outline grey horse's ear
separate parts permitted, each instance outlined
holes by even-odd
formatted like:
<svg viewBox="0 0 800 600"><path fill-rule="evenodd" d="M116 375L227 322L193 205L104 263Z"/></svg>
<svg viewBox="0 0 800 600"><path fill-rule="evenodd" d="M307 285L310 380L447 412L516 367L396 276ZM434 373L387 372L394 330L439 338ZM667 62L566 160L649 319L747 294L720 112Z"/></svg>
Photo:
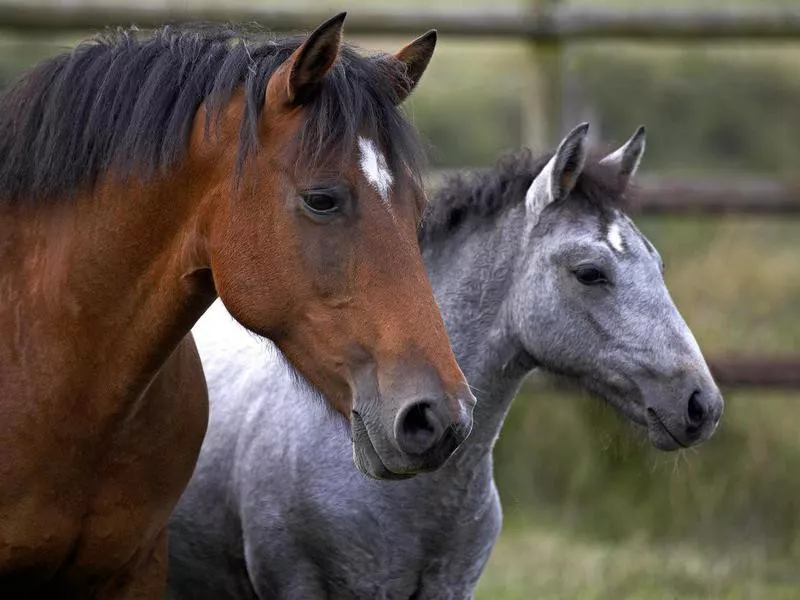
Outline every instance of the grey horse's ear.
<svg viewBox="0 0 800 600"><path fill-rule="evenodd" d="M572 190L584 167L587 150L587 135L589 123L582 123L573 129L561 142L553 156L536 177L527 191L525 201L529 219L537 222L541 213L550 204L566 198Z"/></svg>
<svg viewBox="0 0 800 600"><path fill-rule="evenodd" d="M646 131L644 126L640 126L629 140L621 147L601 160L600 164L611 164L616 165L619 170L619 180L623 189L627 187L630 181L635 175L639 167L646 145Z"/></svg>

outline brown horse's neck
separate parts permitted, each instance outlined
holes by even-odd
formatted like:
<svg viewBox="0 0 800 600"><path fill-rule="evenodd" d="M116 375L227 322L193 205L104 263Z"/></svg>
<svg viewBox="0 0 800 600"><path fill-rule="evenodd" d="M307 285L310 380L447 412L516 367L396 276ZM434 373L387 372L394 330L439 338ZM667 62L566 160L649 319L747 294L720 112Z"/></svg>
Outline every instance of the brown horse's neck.
<svg viewBox="0 0 800 600"><path fill-rule="evenodd" d="M139 395L193 324L215 297L205 245L205 216L193 190L192 172L163 183L117 185L100 183L92 196L30 209L0 208L0 266L3 284L0 290L0 326L17 333L0 343L0 357L10 361L10 372L38 373L73 379L63 382L64 391L77 388L112 403L124 396L133 399ZM36 381L27 381L29 393L36 393ZM58 389L58 381L49 380L48 390Z"/></svg>

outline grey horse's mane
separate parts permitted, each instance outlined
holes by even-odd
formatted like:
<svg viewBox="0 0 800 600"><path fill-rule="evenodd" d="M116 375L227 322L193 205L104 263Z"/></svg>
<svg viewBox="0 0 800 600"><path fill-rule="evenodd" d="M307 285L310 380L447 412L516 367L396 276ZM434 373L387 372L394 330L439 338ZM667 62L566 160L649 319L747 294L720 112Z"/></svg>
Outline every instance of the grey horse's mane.
<svg viewBox="0 0 800 600"><path fill-rule="evenodd" d="M535 158L528 148L499 158L492 168L456 174L448 178L429 204L419 234L420 243L442 239L457 229L471 223L493 218L507 208L523 203L526 193L533 181L552 157L552 152ZM602 219L611 220L614 210L627 209L630 204L631 191L622 189L616 171L612 166L599 164L600 154L590 156L569 198L579 198L586 209L599 212Z"/></svg>

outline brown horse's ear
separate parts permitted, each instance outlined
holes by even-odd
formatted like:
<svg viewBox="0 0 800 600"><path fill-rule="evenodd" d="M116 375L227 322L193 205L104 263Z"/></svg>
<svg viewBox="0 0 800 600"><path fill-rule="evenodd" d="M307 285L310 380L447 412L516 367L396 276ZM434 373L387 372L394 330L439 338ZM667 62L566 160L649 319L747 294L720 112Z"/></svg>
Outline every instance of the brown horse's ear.
<svg viewBox="0 0 800 600"><path fill-rule="evenodd" d="M428 66L434 52L437 40L437 31L432 29L407 45L391 56L391 59L398 61L404 66L405 76L398 81L395 90L398 104L404 102L414 89Z"/></svg>
<svg viewBox="0 0 800 600"><path fill-rule="evenodd" d="M338 57L342 39L342 28L347 13L342 12L317 27L308 38L281 66L269 80L266 95L268 104L275 103L279 106L298 106L308 103L318 92L325 77Z"/></svg>

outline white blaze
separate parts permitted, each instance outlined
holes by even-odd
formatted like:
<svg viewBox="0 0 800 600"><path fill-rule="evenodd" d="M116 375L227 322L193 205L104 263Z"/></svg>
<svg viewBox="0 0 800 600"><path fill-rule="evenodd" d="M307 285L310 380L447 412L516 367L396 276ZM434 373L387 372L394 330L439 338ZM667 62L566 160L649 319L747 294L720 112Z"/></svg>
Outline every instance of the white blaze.
<svg viewBox="0 0 800 600"><path fill-rule="evenodd" d="M389 170L385 157L377 148L375 144L372 140L360 137L359 144L361 155L360 165L365 176L368 181L378 192L385 203L389 204L389 194L393 181L393 176Z"/></svg>
<svg viewBox="0 0 800 600"><path fill-rule="evenodd" d="M617 222L614 222L610 225L607 238L610 245L618 252L623 253L624 251L624 247L620 227Z"/></svg>

